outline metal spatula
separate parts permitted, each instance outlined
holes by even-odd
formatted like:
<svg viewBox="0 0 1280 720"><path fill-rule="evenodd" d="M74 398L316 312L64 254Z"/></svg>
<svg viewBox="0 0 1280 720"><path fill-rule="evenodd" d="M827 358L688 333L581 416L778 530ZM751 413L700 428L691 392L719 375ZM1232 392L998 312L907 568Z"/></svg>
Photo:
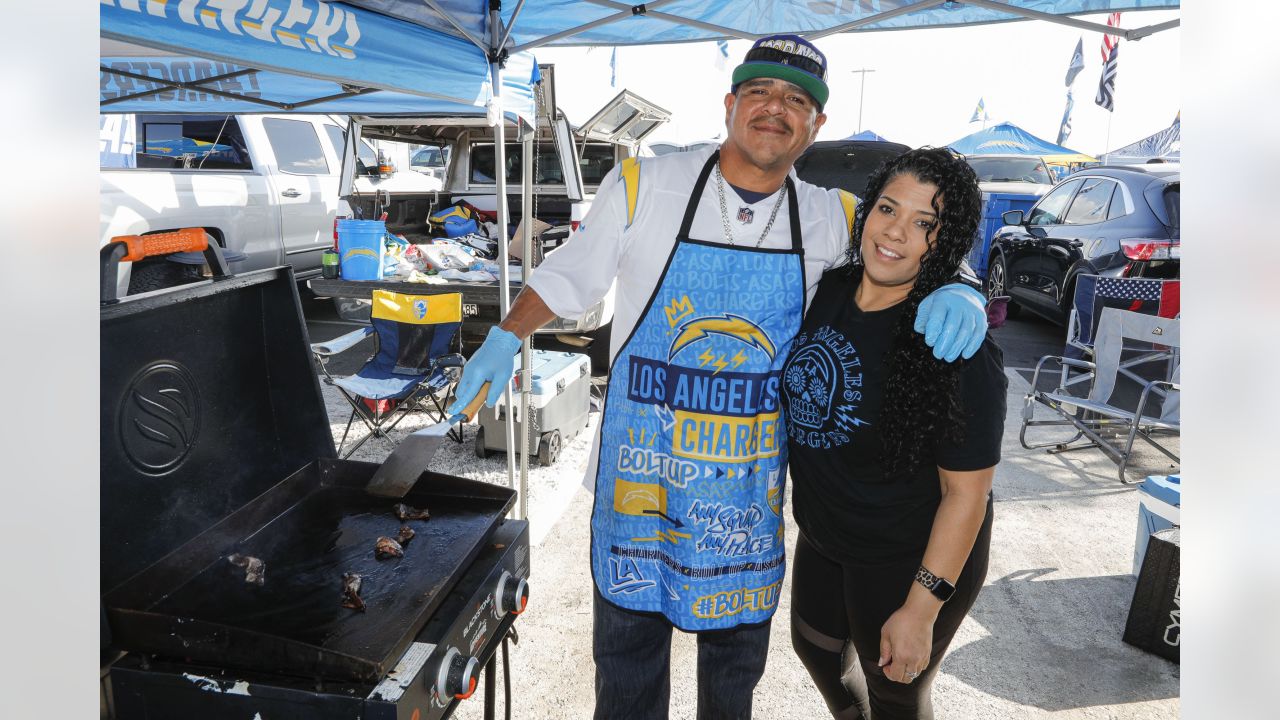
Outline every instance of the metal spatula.
<svg viewBox="0 0 1280 720"><path fill-rule="evenodd" d="M408 493L427 469L431 460L451 428L460 421L469 421L478 411L487 395L490 383L485 382L472 401L463 411L437 423L414 432L401 441L375 473L366 488L370 494L392 498L402 498Z"/></svg>

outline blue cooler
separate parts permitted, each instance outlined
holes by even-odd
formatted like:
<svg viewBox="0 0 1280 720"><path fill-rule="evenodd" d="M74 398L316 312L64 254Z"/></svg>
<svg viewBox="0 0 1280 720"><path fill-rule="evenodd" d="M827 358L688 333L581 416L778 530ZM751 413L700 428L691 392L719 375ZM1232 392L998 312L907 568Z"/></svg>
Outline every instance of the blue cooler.
<svg viewBox="0 0 1280 720"><path fill-rule="evenodd" d="M1138 487L1139 511L1133 569L1133 575L1138 575L1144 559L1150 537L1154 532L1180 526L1180 474L1167 476L1148 476Z"/></svg>
<svg viewBox="0 0 1280 720"><path fill-rule="evenodd" d="M967 257L970 266L979 279L985 279L990 252L991 241L1003 223L1002 214L1010 210L1023 210L1025 214L1040 197L1036 195L1017 193L998 193L982 192L983 209L982 217L971 249Z"/></svg>
<svg viewBox="0 0 1280 720"><path fill-rule="evenodd" d="M584 354L539 350L533 350L531 362L532 380L528 424L520 416L520 397L517 386L518 373L512 384L512 396L515 407L515 442L518 451L522 431L529 433L531 449L535 452L539 463L544 466L554 464L559 457L560 449L586 428L590 409L591 379L589 357ZM500 399L495 408L481 407L477 417L479 425L475 441L475 451L478 457L486 457L493 451L507 452L505 427L506 407Z"/></svg>
<svg viewBox="0 0 1280 720"><path fill-rule="evenodd" d="M354 220L347 219L338 221L338 250L340 258L340 275L343 280L382 280L385 261L385 251L384 240L386 233L385 222L372 220Z"/></svg>

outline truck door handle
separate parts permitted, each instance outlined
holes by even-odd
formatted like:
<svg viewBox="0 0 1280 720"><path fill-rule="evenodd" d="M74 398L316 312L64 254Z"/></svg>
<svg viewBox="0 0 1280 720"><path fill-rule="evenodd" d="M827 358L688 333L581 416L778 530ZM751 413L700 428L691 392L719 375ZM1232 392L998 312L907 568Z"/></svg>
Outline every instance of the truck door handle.
<svg viewBox="0 0 1280 720"><path fill-rule="evenodd" d="M298 190L291 188L285 190L281 193L284 197L295 198L300 196L301 194Z"/></svg>

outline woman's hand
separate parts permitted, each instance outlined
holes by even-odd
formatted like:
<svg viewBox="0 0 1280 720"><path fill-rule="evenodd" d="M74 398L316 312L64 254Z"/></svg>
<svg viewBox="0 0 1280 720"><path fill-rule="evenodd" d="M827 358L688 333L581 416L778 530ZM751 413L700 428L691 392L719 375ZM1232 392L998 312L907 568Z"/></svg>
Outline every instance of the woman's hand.
<svg viewBox="0 0 1280 720"><path fill-rule="evenodd" d="M892 681L910 684L928 666L932 647L933 626L937 614L926 609L918 609L908 604L901 607L886 621L881 630L879 666L886 677Z"/></svg>

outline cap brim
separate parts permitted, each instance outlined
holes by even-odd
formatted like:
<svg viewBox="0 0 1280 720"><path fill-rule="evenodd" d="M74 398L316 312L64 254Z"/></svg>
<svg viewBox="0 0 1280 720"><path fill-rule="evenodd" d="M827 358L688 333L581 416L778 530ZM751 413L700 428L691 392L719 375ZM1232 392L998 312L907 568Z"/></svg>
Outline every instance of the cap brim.
<svg viewBox="0 0 1280 720"><path fill-rule="evenodd" d="M749 62L738 65L732 76L732 85L737 85L749 79L762 78L771 78L783 80L797 85L806 91L819 106L825 106L829 96L829 91L827 86L823 81L808 73L791 66L769 62Z"/></svg>

